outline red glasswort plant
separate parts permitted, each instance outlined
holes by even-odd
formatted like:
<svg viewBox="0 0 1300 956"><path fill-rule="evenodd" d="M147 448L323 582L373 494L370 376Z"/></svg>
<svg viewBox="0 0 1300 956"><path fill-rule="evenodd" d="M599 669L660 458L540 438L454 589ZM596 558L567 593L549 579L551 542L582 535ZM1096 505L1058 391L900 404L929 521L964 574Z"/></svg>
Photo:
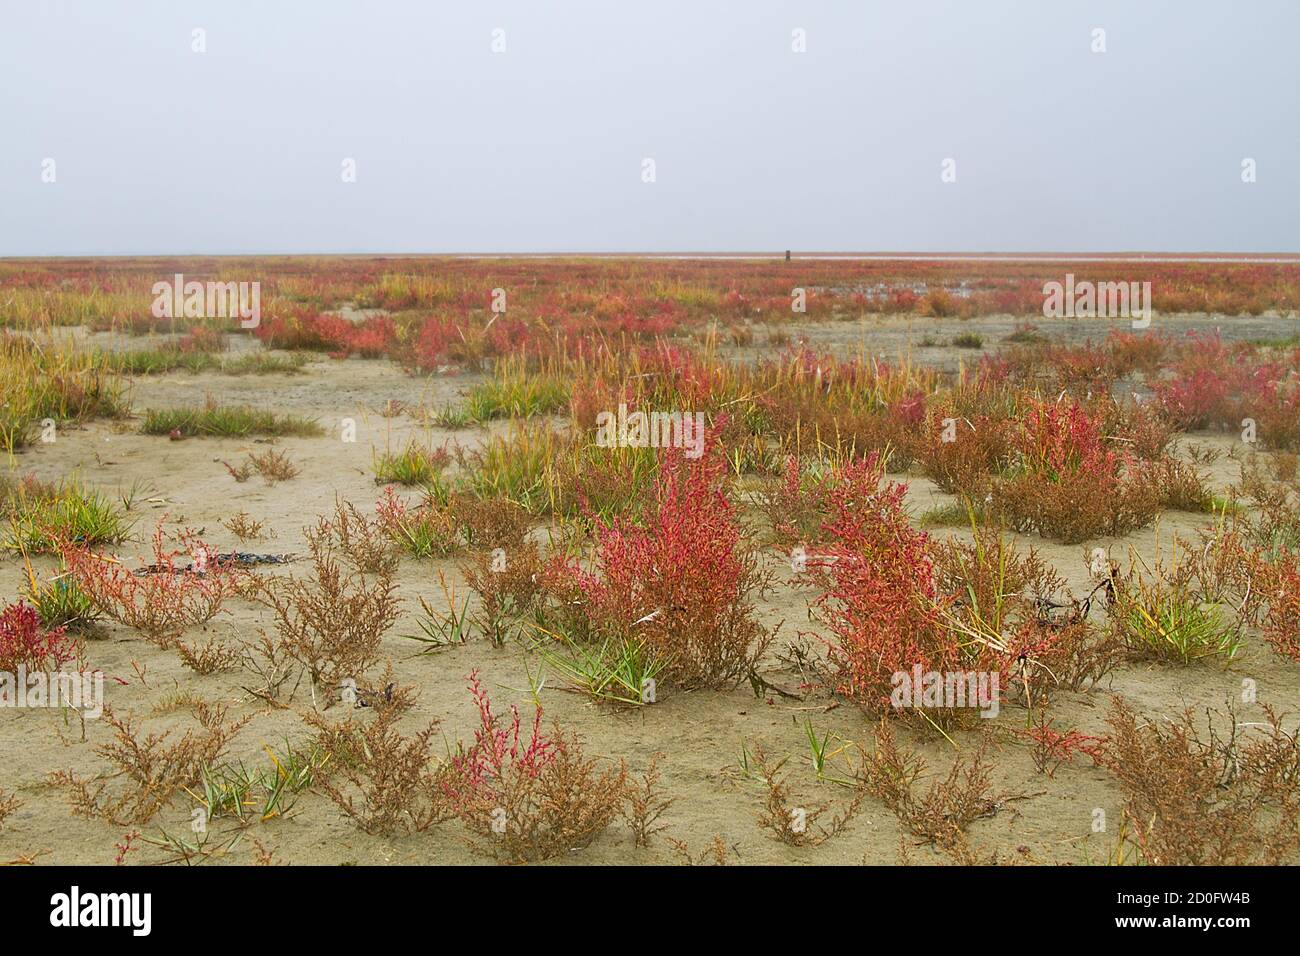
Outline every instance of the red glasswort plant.
<svg viewBox="0 0 1300 956"><path fill-rule="evenodd" d="M69 544L62 549L64 560L77 585L98 610L111 619L142 632L151 640L164 646L171 644L186 628L206 623L218 613L225 598L237 590L241 574L235 567L217 562L214 551L191 531L181 531L176 538L180 548L173 550L165 547L161 522L156 529L152 540L154 563L134 572L118 561Z"/></svg>
<svg viewBox="0 0 1300 956"><path fill-rule="evenodd" d="M1253 573L1265 595L1267 611L1262 622L1264 636L1276 652L1300 663L1300 570L1295 556L1283 550L1280 561L1268 562L1257 556L1250 561Z"/></svg>
<svg viewBox="0 0 1300 956"><path fill-rule="evenodd" d="M474 799L517 773L535 779L555 757L559 746L556 740L545 735L541 729L542 712L539 706L535 712L529 741L525 745L522 733L522 719L517 706L511 705L509 724L503 727L501 717L493 713L491 701L475 669L468 677L470 693L474 700L480 723L473 746L451 759L452 771L443 782L444 791L458 804Z"/></svg>
<svg viewBox="0 0 1300 956"><path fill-rule="evenodd" d="M1034 530L1070 544L1103 534L1122 534L1148 523L1159 508L1160 485L1138 468L1134 460L1109 448L1101 421L1076 402L1033 402L1025 413L1021 428L1014 441L1018 457L1015 475L997 486L997 505L1018 531Z"/></svg>
<svg viewBox="0 0 1300 956"><path fill-rule="evenodd" d="M475 671L469 675L469 688L478 712L479 724L473 745L455 755L440 775L440 786L448 807L481 842L477 848L510 863L544 859L583 846L610 823L628 798L626 767L595 773L593 761L585 761L576 737L564 735L557 724L551 735L541 731L541 707L536 708L529 739L525 742L519 709L512 705L508 722L493 712L491 702Z"/></svg>
<svg viewBox="0 0 1300 956"><path fill-rule="evenodd" d="M826 588L814 606L834 637L829 643L830 658L837 669L838 691L874 713L885 713L889 708L894 673L911 672L918 663L924 672L957 670L964 663L960 643L944 623L936 589L935 563L927 534L912 528L903 507L906 485L892 482L882 485L883 469L875 453L846 467L839 483L830 493L834 515L825 528L833 542L816 562Z"/></svg>
<svg viewBox="0 0 1300 956"><path fill-rule="evenodd" d="M668 449L639 523L621 517L608 524L597 520L596 574L559 559L547 569L548 586L570 612L577 610L593 636L642 640L664 664L663 679L687 687L723 687L744 678L773 637L754 617L749 597L765 585L754 551L743 542L740 524L726 490L726 463L713 443L699 459L689 460L680 449Z"/></svg>
<svg viewBox="0 0 1300 956"><path fill-rule="evenodd" d="M1243 427L1243 418L1257 422L1260 440L1277 447L1292 448L1300 443L1300 428L1297 424L1300 396L1296 381L1296 355L1263 352L1244 342L1228 347L1217 334L1205 335L1190 333L1182 346L1170 378L1156 383L1155 393L1166 415L1183 429L1214 427L1234 430Z"/></svg>
<svg viewBox="0 0 1300 956"><path fill-rule="evenodd" d="M1051 777L1062 764L1072 764L1079 753L1089 757L1095 766L1101 766L1105 747L1108 742L1106 738L1084 734L1074 729L1062 731L1056 729L1044 712L1038 722L1031 727L1019 733L1033 744L1032 756L1037 770Z"/></svg>
<svg viewBox="0 0 1300 956"><path fill-rule="evenodd" d="M0 614L0 671L16 673L20 667L29 672L45 671L56 672L77 656L76 641L66 637L63 628L43 630L37 610L21 600L5 607Z"/></svg>

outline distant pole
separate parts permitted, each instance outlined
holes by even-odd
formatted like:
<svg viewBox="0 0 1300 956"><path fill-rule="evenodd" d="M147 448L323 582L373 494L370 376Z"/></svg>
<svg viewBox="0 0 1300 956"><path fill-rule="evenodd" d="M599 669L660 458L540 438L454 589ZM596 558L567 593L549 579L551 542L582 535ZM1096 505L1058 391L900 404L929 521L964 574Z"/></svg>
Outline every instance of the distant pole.
<svg viewBox="0 0 1300 956"><path fill-rule="evenodd" d="M785 253L785 259L787 262L791 260L791 254L790 250L787 249Z"/></svg>

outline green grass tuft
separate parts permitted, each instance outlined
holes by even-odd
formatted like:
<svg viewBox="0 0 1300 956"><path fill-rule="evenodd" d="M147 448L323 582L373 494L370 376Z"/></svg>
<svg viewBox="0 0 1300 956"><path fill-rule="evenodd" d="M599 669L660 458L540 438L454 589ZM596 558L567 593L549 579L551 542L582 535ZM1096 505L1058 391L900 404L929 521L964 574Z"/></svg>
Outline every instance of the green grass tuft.
<svg viewBox="0 0 1300 956"><path fill-rule="evenodd" d="M144 435L168 435L175 431L186 437L243 437L252 435L276 437L290 436L309 437L323 435L323 429L314 420L288 414L280 415L268 410L242 406L221 406L209 401L205 406L147 410L140 430Z"/></svg>

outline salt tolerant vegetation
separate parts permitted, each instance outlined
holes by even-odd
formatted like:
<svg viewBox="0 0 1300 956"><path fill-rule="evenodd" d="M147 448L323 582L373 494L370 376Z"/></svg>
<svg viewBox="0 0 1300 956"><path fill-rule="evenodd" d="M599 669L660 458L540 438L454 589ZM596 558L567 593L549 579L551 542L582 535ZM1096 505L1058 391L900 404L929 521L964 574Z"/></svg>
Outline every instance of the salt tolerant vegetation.
<svg viewBox="0 0 1300 956"><path fill-rule="evenodd" d="M1293 263L346 259L233 259L0 262L0 435L11 469L0 485L5 606L0 617L0 747L11 770L0 793L0 861L209 863L406 861L597 862L1297 863L1300 841L1300 751L1289 706L1300 687L1300 351L1292 335L1300 266Z"/></svg>

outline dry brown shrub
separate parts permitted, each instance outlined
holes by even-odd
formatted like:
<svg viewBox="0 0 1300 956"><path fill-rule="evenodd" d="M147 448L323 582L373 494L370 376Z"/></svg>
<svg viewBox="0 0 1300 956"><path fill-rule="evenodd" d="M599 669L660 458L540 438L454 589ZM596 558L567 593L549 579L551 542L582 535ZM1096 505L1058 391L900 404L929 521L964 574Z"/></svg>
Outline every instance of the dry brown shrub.
<svg viewBox="0 0 1300 956"><path fill-rule="evenodd" d="M901 824L918 837L942 847L956 845L968 827L976 820L995 815L1010 798L1007 794L993 794L988 763L989 737L984 737L969 759L956 758L945 778L933 780L923 793L917 785L927 769L924 759L914 753L906 753L898 746L888 720L878 723L874 753L864 753L857 774L861 787L893 812Z"/></svg>
<svg viewBox="0 0 1300 956"><path fill-rule="evenodd" d="M22 805L22 801L15 796L11 796L4 790L0 788L0 827L3 827L5 819Z"/></svg>
<svg viewBox="0 0 1300 956"><path fill-rule="evenodd" d="M344 721L334 723L315 713L306 713L303 718L318 731L317 743L330 758L327 770L315 783L357 827L369 834L420 833L451 816L432 761L431 745L438 726L436 720L411 736L402 735L395 726L401 712L395 708L379 709L370 720L351 715Z"/></svg>
<svg viewBox="0 0 1300 956"><path fill-rule="evenodd" d="M302 674L302 670L283 644L262 630L254 640L243 642L241 665L257 679L258 686L244 688L267 702L275 702L288 681Z"/></svg>
<svg viewBox="0 0 1300 956"><path fill-rule="evenodd" d="M1165 451L1173 437L1173 426L1154 405L1131 404L1122 406L1110 401L1106 407L1107 429L1117 442L1124 444L1137 458L1150 461L1160 460L1165 457Z"/></svg>
<svg viewBox="0 0 1300 956"><path fill-rule="evenodd" d="M303 578L271 579L259 582L256 598L271 611L279 639L280 653L301 665L311 679L313 691L318 686L334 687L345 681L363 682L366 671L378 662L381 638L397 619L400 600L390 571L366 572L343 546L338 527L324 520L319 527L306 531L312 570Z"/></svg>
<svg viewBox="0 0 1300 956"><path fill-rule="evenodd" d="M1168 721L1152 722L1138 716L1130 706L1116 696L1109 719L1112 734L1106 762L1125 794L1124 816L1130 840L1147 863L1158 865L1275 865L1295 863L1300 846L1300 747L1295 734L1283 730L1281 716L1266 707L1267 722L1246 728L1230 713L1226 730L1216 728L1210 712L1202 728L1189 710Z"/></svg>
<svg viewBox="0 0 1300 956"><path fill-rule="evenodd" d="M1209 603L1218 603L1231 606L1240 618L1251 623L1258 620L1264 597L1256 577L1260 570L1257 555L1250 547L1247 540L1249 532L1240 520L1221 520L1211 527L1198 531L1198 541L1185 543L1176 537L1174 541L1180 552L1174 575L1185 579L1192 585L1199 600Z"/></svg>
<svg viewBox="0 0 1300 956"><path fill-rule="evenodd" d="M1300 489L1295 485L1294 464L1290 459L1275 454L1270 456L1253 455L1243 461L1241 467L1241 478L1233 493L1248 499L1258 512L1250 530L1255 542L1265 548L1300 548Z"/></svg>
<svg viewBox="0 0 1300 956"><path fill-rule="evenodd" d="M765 790L763 806L757 817L759 824L770 832L779 840L789 846L819 846L838 834L856 814L866 794L859 787L839 813L833 814L828 825L824 826L816 822L831 808L829 803L814 803L796 800L788 775L782 772L789 757L774 761L767 756L761 745L755 745L750 754L750 759L761 777Z"/></svg>
<svg viewBox="0 0 1300 956"><path fill-rule="evenodd" d="M507 499L501 498L479 498L472 496L456 496L451 503L451 509L461 525L469 547L476 549L503 549L509 552L522 549L533 519L525 508Z"/></svg>
<svg viewBox="0 0 1300 956"><path fill-rule="evenodd" d="M971 541L953 538L937 543L935 550L935 573L939 592L962 595L968 609L991 609L1017 598L1027 601L1053 598L1065 589L1064 579L1031 547L1022 552L1013 540L987 521L973 526Z"/></svg>
<svg viewBox="0 0 1300 956"><path fill-rule="evenodd" d="M1300 662L1300 568L1289 558L1275 563L1256 558L1252 562L1255 580L1267 608L1262 621L1264 637L1277 653L1293 661Z"/></svg>
<svg viewBox="0 0 1300 956"><path fill-rule="evenodd" d="M105 819L119 826L148 823L183 788L197 785L204 768L216 765L231 741L252 717L226 721L227 706L198 702L193 710L201 730L187 730L180 738L173 738L172 731L141 736L141 730L131 717L118 717L109 705L104 706L102 718L113 731L113 740L96 747L96 752L115 768L107 777L81 778L69 771L58 771L51 775L52 782L69 790L74 814ZM109 783L118 779L124 785L109 793Z"/></svg>
<svg viewBox="0 0 1300 956"><path fill-rule="evenodd" d="M263 538L264 523L253 519L247 512L241 511L221 522L241 542Z"/></svg>
<svg viewBox="0 0 1300 956"><path fill-rule="evenodd" d="M1010 454L1003 421L986 416L971 418L958 417L945 411L936 411L928 417L923 436L915 441L913 452L923 471L943 491L968 497L978 501L986 497L993 483L993 476ZM944 442L945 420L951 418L954 440Z"/></svg>
<svg viewBox="0 0 1300 956"><path fill-rule="evenodd" d="M1004 855L999 849L976 848L970 841L966 834L958 831L953 833L951 842L944 844L931 844L932 848L946 861L938 865L967 866L999 866L1016 865L1019 861ZM907 866L919 865L915 855L915 846L909 844L906 834L899 834L898 861L900 865ZM1021 852L1028 853L1028 847L1020 847Z"/></svg>
<svg viewBox="0 0 1300 956"><path fill-rule="evenodd" d="M349 502L337 501L333 517L318 519L317 534L323 537L332 537L339 549L356 569L367 574L394 574L398 568L400 554L378 520L368 519Z"/></svg>
<svg viewBox="0 0 1300 956"><path fill-rule="evenodd" d="M1085 621L1076 621L1057 628L1052 637L1052 654L1045 657L1044 662L1061 686L1073 691L1079 691L1096 685L1126 659L1127 653L1123 642L1108 628L1094 626Z"/></svg>
<svg viewBox="0 0 1300 956"><path fill-rule="evenodd" d="M289 480L300 474L300 469L290 461L286 453L272 449L267 449L260 454L254 453L249 455L248 460L251 465L263 478L267 484L274 484L280 481Z"/></svg>
<svg viewBox="0 0 1300 956"><path fill-rule="evenodd" d="M665 830L666 826L658 825L657 821L675 801L661 796L661 777L658 767L658 756L656 755L640 779L629 784L626 803L621 811L622 818L634 835L635 845L639 847L648 846L654 835Z"/></svg>
<svg viewBox="0 0 1300 956"><path fill-rule="evenodd" d="M274 866L279 865L275 860L275 855L277 851L277 847L268 847L259 839L253 837L254 853L254 864L258 866Z"/></svg>
<svg viewBox="0 0 1300 956"><path fill-rule="evenodd" d="M1214 499L1213 493L1206 485L1195 467L1168 457L1155 460L1148 468L1146 474L1158 486L1160 499L1163 506L1176 510L1197 513L1202 513L1210 510Z"/></svg>
<svg viewBox="0 0 1300 956"><path fill-rule="evenodd" d="M1297 477L1297 472L1300 467L1300 456L1293 452L1277 451L1271 457L1272 469L1276 479L1283 482L1294 482Z"/></svg>
<svg viewBox="0 0 1300 956"><path fill-rule="evenodd" d="M538 545L531 541L520 541L512 551L498 545L492 552L475 551L468 562L458 566L468 585L480 598L480 608L475 620L488 638L496 645L504 644L521 619L535 609L543 595L543 563Z"/></svg>
<svg viewBox="0 0 1300 956"><path fill-rule="evenodd" d="M1076 543L1103 536L1121 536L1149 524L1159 512L1161 504L1161 489L1159 484L1132 470L1120 483L1098 481L1095 476L1086 474L1067 475L1056 481L1047 481L1038 475L1026 473L998 482L994 492L994 508L1016 531L1027 532L1035 531L1066 544Z"/></svg>
<svg viewBox="0 0 1300 956"><path fill-rule="evenodd" d="M702 866L706 865L727 866L727 846L720 835L715 835L712 841L698 854L693 853L687 843L670 837L668 841L673 848L676 857L681 865L692 866Z"/></svg>
<svg viewBox="0 0 1300 956"><path fill-rule="evenodd" d="M214 638L200 645L188 643L178 637L171 642L171 646L178 654L184 664L199 675L207 675L232 670L239 666L244 656L242 649L231 647Z"/></svg>

